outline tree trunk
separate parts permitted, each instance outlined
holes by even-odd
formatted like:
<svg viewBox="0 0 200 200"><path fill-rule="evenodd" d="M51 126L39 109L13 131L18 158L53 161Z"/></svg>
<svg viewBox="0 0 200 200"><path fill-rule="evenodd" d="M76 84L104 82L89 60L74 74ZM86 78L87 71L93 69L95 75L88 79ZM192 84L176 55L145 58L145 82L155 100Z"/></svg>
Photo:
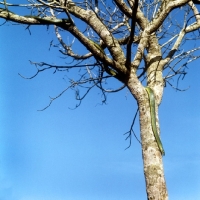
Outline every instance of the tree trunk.
<svg viewBox="0 0 200 200"><path fill-rule="evenodd" d="M142 146L143 163L144 167L144 173L145 177L148 200L167 200L168 198L166 184L164 176L164 172L162 160L162 156L159 149L157 144L152 130L150 109L148 97L142 102L141 107L139 104L140 122L140 127ZM157 118L157 122L158 122L158 112L156 112ZM159 127L157 123L158 132L159 130L158 126Z"/></svg>
<svg viewBox="0 0 200 200"><path fill-rule="evenodd" d="M155 140L155 137L152 130L151 119L150 107L148 94L145 89L142 85L140 81L138 81L134 71L131 72L127 85L130 91L134 97L137 101L139 108L140 128L142 148L143 163L144 167L144 172L146 184L146 188L148 200L168 200L168 195L164 176L164 172L161 153ZM155 95L156 99L156 107L157 129L159 134L158 109L158 101L160 104L162 94L163 86L162 84L159 84L153 88L156 88L157 95Z"/></svg>

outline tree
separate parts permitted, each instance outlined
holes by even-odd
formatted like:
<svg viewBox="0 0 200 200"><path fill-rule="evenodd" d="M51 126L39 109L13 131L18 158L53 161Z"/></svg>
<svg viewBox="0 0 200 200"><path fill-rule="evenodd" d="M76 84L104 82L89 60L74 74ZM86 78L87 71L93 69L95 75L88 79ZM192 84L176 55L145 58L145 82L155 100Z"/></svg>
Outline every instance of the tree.
<svg viewBox="0 0 200 200"><path fill-rule="evenodd" d="M156 130L159 130L158 113L158 107L161 102L164 88L167 83L173 87L171 81L173 77L177 82L176 90L180 79L185 77L187 65L198 58L197 52L200 47L193 47L187 50L182 50L182 45L188 41L194 41L198 40L197 31L200 26L200 20L197 8L192 1L185 0L177 1L129 1L116 0L109 5L103 1L86 1L81 3L70 1L29 1L29 4L12 4L5 1L1 2L0 17L4 19L22 24L27 24L27 30L32 25L54 25L55 29L55 33L58 39L60 51L64 56L72 58L74 62L72 64L65 66L52 65L44 62L38 63L32 62L36 67L37 73L29 78L34 78L37 74L49 69L56 69L54 71L78 69L81 74L77 80L69 79L70 84L68 88L55 97L50 99L50 103L46 108L51 105L53 101L59 97L70 88L75 90L76 97L79 102L78 106L91 89L95 87L99 88L104 98L102 102L106 102L106 93L119 91L127 87L137 102L139 110L142 148L144 166L144 170L148 199L167 199L168 197L164 175L162 160L162 152L155 138L155 126L152 120L156 114ZM73 41L68 45L61 35L68 32L90 51L83 55L78 54L73 51ZM123 84L118 89L106 89L107 83L112 82L113 78ZM155 110L155 114L150 111L155 107L150 104L149 97L145 85L152 89L150 95L155 94L151 98L156 100ZM11 7L18 7L22 9L27 9L21 15L10 11ZM79 88L86 92L84 95L80 96ZM133 123L127 137L131 137ZM179 22L174 21L174 16L179 17Z"/></svg>

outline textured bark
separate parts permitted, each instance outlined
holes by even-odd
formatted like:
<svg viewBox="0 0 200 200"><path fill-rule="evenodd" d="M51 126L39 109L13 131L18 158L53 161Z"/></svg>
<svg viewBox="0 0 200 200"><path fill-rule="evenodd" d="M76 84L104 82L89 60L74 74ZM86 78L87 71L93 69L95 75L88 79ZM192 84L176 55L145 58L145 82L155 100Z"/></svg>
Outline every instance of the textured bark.
<svg viewBox="0 0 200 200"><path fill-rule="evenodd" d="M151 120L149 103L148 98L148 96L145 100L139 103L140 117L140 127L142 146L142 150L144 169L144 173L146 182L146 186L147 194L149 200L167 200L168 198L167 190L164 175L163 165L162 160L162 156L160 152L154 136L152 131ZM157 123L158 131L159 129L159 123ZM157 114L157 118L158 120L158 116Z"/></svg>
<svg viewBox="0 0 200 200"><path fill-rule="evenodd" d="M140 83L139 81L135 81L134 73L133 73L128 82L129 88L134 97L138 99L139 112L140 120L140 128L142 148L144 171L146 186L147 195L149 200L167 200L168 198L167 190L164 175L163 165L162 160L162 156L159 149L157 144L152 130L150 109L148 96L144 88ZM158 123L158 105L156 111L157 117L157 121ZM159 123L158 124L157 122L157 127L159 131ZM161 95L161 92L157 92L160 93Z"/></svg>

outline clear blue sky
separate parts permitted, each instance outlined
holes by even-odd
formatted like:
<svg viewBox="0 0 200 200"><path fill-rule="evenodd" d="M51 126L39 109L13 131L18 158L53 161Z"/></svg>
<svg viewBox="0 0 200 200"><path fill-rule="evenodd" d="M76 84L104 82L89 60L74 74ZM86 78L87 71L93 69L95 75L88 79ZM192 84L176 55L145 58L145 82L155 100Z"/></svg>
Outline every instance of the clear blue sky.
<svg viewBox="0 0 200 200"><path fill-rule="evenodd" d="M140 145L133 137L132 146L128 150L124 150L129 144L125 139L124 133L129 130L136 108L135 101L127 89L108 96L108 105L99 105L101 98L97 90L92 91L78 109L70 111L69 107L74 107L76 103L74 94L70 91L57 100L46 110L42 112L37 111L49 103L49 97L57 94L69 84L63 78L69 75L67 72L54 74L50 71L42 74L31 80L22 79L18 74L31 75L35 72L35 67L29 64L29 60L40 62L45 61L51 63L61 63L60 55L55 48L48 52L49 44L53 37L52 30L46 31L46 27L31 27L31 36L24 26L19 26L7 24L0 27L0 92L1 96L0 101L0 200L107 200L146 200L146 195ZM165 149L166 155L163 159L166 179L170 200L196 200L200 199L200 102L199 62L194 62L188 70L188 74L179 87L185 88L191 86L187 92L177 92L168 87L166 87L159 113L160 117L162 140ZM134 128L139 138L138 122ZM200 46L200 41L196 41L196 45Z"/></svg>

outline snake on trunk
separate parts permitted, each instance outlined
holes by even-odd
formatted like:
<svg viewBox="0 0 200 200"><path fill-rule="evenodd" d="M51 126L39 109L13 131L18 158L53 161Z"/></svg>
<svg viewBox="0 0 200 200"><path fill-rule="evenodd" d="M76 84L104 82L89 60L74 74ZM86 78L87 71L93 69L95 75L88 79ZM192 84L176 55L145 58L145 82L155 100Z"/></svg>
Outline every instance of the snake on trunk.
<svg viewBox="0 0 200 200"><path fill-rule="evenodd" d="M159 136L157 131L156 120L155 104L155 96L153 90L149 87L147 87L145 88L148 94L150 107L151 120L151 124L154 136L157 143L159 149L161 153L161 155L165 155L165 152L163 148L162 143Z"/></svg>

